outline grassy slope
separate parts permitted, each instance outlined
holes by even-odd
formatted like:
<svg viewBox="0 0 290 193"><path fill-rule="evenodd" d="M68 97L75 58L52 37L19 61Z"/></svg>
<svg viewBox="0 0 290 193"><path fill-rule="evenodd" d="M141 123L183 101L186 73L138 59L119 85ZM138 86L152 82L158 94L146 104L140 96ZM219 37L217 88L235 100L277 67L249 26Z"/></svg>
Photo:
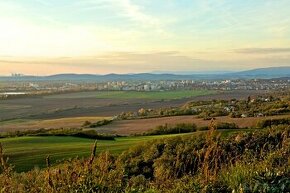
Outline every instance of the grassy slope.
<svg viewBox="0 0 290 193"><path fill-rule="evenodd" d="M45 159L47 155L50 155L53 163L59 160L77 157L87 157L90 153L90 149L94 141L95 140L73 137L21 137L17 138L12 138L0 139L0 141L3 145L4 150L4 154L9 157L9 162L15 166L16 171L26 171L33 168L34 166L43 167L45 166ZM104 140L99 140L98 145L97 151L99 152L107 150L114 154L118 154L132 146L138 143L153 139L165 137L171 137L177 135L168 135L164 136L151 136L129 137L124 137L118 138L114 141Z"/></svg>
<svg viewBox="0 0 290 193"><path fill-rule="evenodd" d="M96 98L100 99L104 98L109 99L150 99L154 100L169 99L176 99L192 97L206 95L212 94L216 93L214 91L202 90L180 90L176 91L151 92L147 92L129 91L102 91L86 92L72 93L47 96L44 98Z"/></svg>

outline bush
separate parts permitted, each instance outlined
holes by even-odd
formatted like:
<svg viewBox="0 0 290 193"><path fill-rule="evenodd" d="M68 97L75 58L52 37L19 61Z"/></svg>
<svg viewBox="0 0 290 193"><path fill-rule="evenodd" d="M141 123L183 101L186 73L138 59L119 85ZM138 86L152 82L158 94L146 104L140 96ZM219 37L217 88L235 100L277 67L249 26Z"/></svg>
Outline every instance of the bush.
<svg viewBox="0 0 290 193"><path fill-rule="evenodd" d="M220 122L218 124L217 122L216 129L239 129L239 127L234 123Z"/></svg>
<svg viewBox="0 0 290 193"><path fill-rule="evenodd" d="M187 133L191 132L195 132L197 127L195 124L180 123L173 126L168 126L167 124L163 125L160 125L155 128L144 133L144 135L157 135L170 134Z"/></svg>
<svg viewBox="0 0 290 193"><path fill-rule="evenodd" d="M99 134L94 130L84 130L80 132L77 132L77 133L70 135L72 136L84 138L94 139L105 140L115 140L114 136L109 135Z"/></svg>
<svg viewBox="0 0 290 193"><path fill-rule="evenodd" d="M83 123L83 127L86 127L91 125L92 123L90 121L86 121Z"/></svg>
<svg viewBox="0 0 290 193"><path fill-rule="evenodd" d="M218 122L215 127L215 128L219 130L224 129L226 130L231 129L239 129L238 125L237 125L234 123L222 122ZM209 130L209 127L207 126L204 126L200 127L196 130L201 131Z"/></svg>
<svg viewBox="0 0 290 193"><path fill-rule="evenodd" d="M257 123L257 127L260 128L264 128L273 126L284 125L290 125L290 118L282 118L280 119L268 119L260 121Z"/></svg>
<svg viewBox="0 0 290 193"><path fill-rule="evenodd" d="M109 120L106 119L98 121L97 122L88 124L87 127L92 128L103 126L111 123L112 121L113 123L113 120Z"/></svg>

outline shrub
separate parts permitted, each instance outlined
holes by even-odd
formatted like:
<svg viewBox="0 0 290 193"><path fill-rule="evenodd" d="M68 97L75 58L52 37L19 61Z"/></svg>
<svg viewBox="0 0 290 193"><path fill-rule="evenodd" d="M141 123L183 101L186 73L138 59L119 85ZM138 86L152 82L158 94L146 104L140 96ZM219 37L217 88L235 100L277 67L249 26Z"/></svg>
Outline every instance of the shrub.
<svg viewBox="0 0 290 193"><path fill-rule="evenodd" d="M83 123L83 127L86 127L92 124L90 121L86 121Z"/></svg>
<svg viewBox="0 0 290 193"><path fill-rule="evenodd" d="M113 120L109 120L106 119L102 120L101 120L94 123L92 123L88 125L87 126L87 127L92 128L98 127L110 124L112 121L113 123Z"/></svg>
<svg viewBox="0 0 290 193"><path fill-rule="evenodd" d="M224 130L233 129L239 129L239 127L234 123L222 122L218 122L215 127L215 128L219 130L224 129ZM201 131L209 130L209 127L207 126L204 126L200 127L196 130Z"/></svg>
<svg viewBox="0 0 290 193"><path fill-rule="evenodd" d="M191 132L195 132L197 127L195 124L181 123L179 123L174 126L170 126L166 124L164 125L160 125L155 128L144 133L144 135L157 135L170 134L187 133Z"/></svg>
<svg viewBox="0 0 290 193"><path fill-rule="evenodd" d="M274 126L281 125L290 125L290 118L282 118L280 119L269 119L263 120L258 122L257 125L258 128L262 128Z"/></svg>
<svg viewBox="0 0 290 193"><path fill-rule="evenodd" d="M238 129L239 127L234 123L220 122L218 124L217 122L216 128L219 129Z"/></svg>

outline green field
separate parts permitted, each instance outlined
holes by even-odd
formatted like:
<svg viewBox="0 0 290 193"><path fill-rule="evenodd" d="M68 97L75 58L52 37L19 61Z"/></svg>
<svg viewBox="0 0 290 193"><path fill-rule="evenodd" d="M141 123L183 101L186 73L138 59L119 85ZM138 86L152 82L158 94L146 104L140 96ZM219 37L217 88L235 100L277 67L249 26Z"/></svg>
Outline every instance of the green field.
<svg viewBox="0 0 290 193"><path fill-rule="evenodd" d="M95 140L82 138L72 137L56 137L52 136L50 137L21 137L0 139L4 149L5 156L9 157L9 163L15 166L15 170L19 172L26 171L31 169L36 166L40 168L45 167L45 159L49 154L53 163L65 159L77 157L87 157L90 153L91 147ZM120 137L113 141L109 140L99 140L98 143L97 152L106 151L107 150L113 154L118 154L132 146L138 143L153 139L166 137L177 136L175 135L167 135L165 136L151 136L129 137Z"/></svg>
<svg viewBox="0 0 290 193"><path fill-rule="evenodd" d="M81 92L75 93L59 94L55 95L45 96L45 98L51 98L49 99L56 98L87 98L108 99L146 99L159 100L163 99L165 100L174 99L187 98L212 94L216 93L214 91L204 90L178 90L174 91L146 91L148 92L142 91L99 91Z"/></svg>

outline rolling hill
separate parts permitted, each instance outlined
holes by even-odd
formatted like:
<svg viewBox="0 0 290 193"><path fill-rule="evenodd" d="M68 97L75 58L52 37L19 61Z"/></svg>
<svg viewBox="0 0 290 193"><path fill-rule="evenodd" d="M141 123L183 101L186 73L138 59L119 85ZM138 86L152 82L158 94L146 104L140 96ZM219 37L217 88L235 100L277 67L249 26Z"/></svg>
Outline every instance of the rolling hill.
<svg viewBox="0 0 290 193"><path fill-rule="evenodd" d="M238 72L226 72L223 74L219 72L215 74L210 73L198 74L172 74L168 73L162 74L149 73L129 74L108 74L104 75L90 74L59 74L48 76L22 76L18 77L6 76L0 76L0 81L90 81L94 82L107 81L148 81L157 80L155 81L162 80L192 80L223 79L252 79L256 78L265 79L277 78L290 77L290 66L285 66L283 67L278 67L262 68L244 71Z"/></svg>

